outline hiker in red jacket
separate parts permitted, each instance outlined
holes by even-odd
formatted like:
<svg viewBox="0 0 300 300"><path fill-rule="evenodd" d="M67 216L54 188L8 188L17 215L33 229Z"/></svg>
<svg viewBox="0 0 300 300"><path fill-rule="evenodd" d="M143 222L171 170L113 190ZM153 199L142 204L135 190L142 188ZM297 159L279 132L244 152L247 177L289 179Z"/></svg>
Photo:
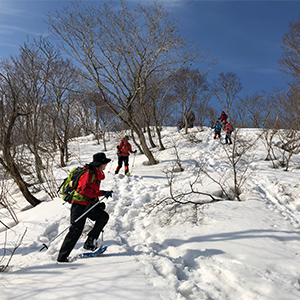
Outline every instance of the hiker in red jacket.
<svg viewBox="0 0 300 300"><path fill-rule="evenodd" d="M125 169L125 175L129 176L130 175L129 168L129 153L136 153L137 151L138 150L132 151L132 149L131 144L128 142L129 138L128 134L127 136L126 134L122 140L121 138L121 141L119 145L117 147L118 153L117 151L118 157L118 165L115 171L115 174L118 174L120 169L122 168L122 165L124 161Z"/></svg>
<svg viewBox="0 0 300 300"><path fill-rule="evenodd" d="M221 124L224 129L227 122L228 115L223 111L222 110L221 116L217 119L221 121Z"/></svg>
<svg viewBox="0 0 300 300"><path fill-rule="evenodd" d="M231 135L233 131L233 128L231 124L227 122L224 129L226 133L225 139L225 143L227 144L229 144L227 143L232 144Z"/></svg>
<svg viewBox="0 0 300 300"><path fill-rule="evenodd" d="M84 249L94 251L99 247L97 241L101 232L109 220L109 216L105 209L105 203L101 202L97 205L85 215L84 214L87 210L99 201L98 197L104 196L106 198L112 197L112 191L105 191L100 189L100 183L105 177L104 171L107 165L112 160L108 158L107 159L104 153L97 153L93 155L93 160L91 163L84 166L84 170L86 170L80 178L76 190L72 199L71 214L71 225L61 247L57 260L59 262L69 262L68 257L75 246L83 231L87 217L88 218L95 222L93 227L88 234L87 239L84 244Z"/></svg>

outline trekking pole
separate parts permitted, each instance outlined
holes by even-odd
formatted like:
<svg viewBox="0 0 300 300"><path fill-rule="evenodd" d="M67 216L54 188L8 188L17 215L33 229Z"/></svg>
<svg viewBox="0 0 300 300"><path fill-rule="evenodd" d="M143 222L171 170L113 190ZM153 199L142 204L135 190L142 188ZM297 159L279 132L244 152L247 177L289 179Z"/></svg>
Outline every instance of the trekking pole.
<svg viewBox="0 0 300 300"><path fill-rule="evenodd" d="M57 238L70 228L72 225L78 221L90 211L102 201L105 197L103 197L92 206L85 212L74 221L71 225L66 228L51 240L48 244L47 246L44 242L43 245L43 247L39 250L42 251L45 247L47 250L50 244L51 243Z"/></svg>
<svg viewBox="0 0 300 300"><path fill-rule="evenodd" d="M9 227L4 223L0 220L0 223L5 227L8 229L10 229L10 227Z"/></svg>

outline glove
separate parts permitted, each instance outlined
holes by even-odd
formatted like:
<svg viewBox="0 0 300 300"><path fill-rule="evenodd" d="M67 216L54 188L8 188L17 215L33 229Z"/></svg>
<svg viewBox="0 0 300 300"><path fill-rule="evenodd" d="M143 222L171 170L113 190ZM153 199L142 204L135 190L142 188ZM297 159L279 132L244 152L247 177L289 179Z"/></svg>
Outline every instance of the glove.
<svg viewBox="0 0 300 300"><path fill-rule="evenodd" d="M137 150L133 151L134 154L138 153L137 152Z"/></svg>
<svg viewBox="0 0 300 300"><path fill-rule="evenodd" d="M113 191L103 191L103 196L107 198L112 197L112 195Z"/></svg>
<svg viewBox="0 0 300 300"><path fill-rule="evenodd" d="M98 204L101 209L105 210L106 206L104 202L101 202Z"/></svg>

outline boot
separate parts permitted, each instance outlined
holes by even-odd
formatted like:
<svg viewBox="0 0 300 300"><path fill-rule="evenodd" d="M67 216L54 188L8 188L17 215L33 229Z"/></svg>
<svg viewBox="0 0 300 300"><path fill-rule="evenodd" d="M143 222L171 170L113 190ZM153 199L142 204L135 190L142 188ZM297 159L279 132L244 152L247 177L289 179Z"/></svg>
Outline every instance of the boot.
<svg viewBox="0 0 300 300"><path fill-rule="evenodd" d="M84 244L83 248L87 250L95 251L98 247L97 246L97 240L91 237L88 237L85 243Z"/></svg>

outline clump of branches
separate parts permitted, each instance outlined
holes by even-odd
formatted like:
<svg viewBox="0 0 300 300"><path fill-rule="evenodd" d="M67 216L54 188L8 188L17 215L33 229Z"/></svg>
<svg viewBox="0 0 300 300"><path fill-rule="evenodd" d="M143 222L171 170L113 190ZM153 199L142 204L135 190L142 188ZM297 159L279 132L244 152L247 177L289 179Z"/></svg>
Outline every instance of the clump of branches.
<svg viewBox="0 0 300 300"><path fill-rule="evenodd" d="M240 130L238 129L234 131L233 138L233 143L231 148L228 148L224 145L223 149L225 154L226 154L228 163L231 171L232 172L233 188L234 197L239 201L241 201L240 196L241 192L241 188L251 173L250 168L251 164L255 161L256 154L252 154L252 150L260 139L260 134L253 138L249 138L245 139L240 134Z"/></svg>
<svg viewBox="0 0 300 300"><path fill-rule="evenodd" d="M281 158L280 165L286 169L283 170L288 171L291 165L291 159L294 154L299 154L300 150L300 136L298 131L296 130L291 129L287 130L280 130L279 133L278 137L280 141L278 144L279 148L281 152Z"/></svg>
<svg viewBox="0 0 300 300"><path fill-rule="evenodd" d="M9 183L10 185L10 181L8 180L7 179L5 174L4 176L6 177L2 179L4 180L0 180L0 205L4 208L5 208L8 213L12 218L14 220L15 224L18 224L18 219L16 214L13 208L13 206L16 202L11 196L9 201L8 197L10 194L9 189L10 191ZM1 223L7 228L7 224L6 226L2 221Z"/></svg>
<svg viewBox="0 0 300 300"><path fill-rule="evenodd" d="M46 163L46 167L43 171L43 175L45 179L44 183L42 184L42 188L49 196L52 199L57 196L57 192L58 186L53 170L54 170L53 164L53 160L47 159Z"/></svg>
<svg viewBox="0 0 300 300"><path fill-rule="evenodd" d="M184 170L183 165L182 167L182 163L180 158L178 149L176 145L174 145L174 153L176 158L175 163L172 169L173 172L183 172Z"/></svg>
<svg viewBox="0 0 300 300"><path fill-rule="evenodd" d="M178 213L182 214L183 211L191 210L192 208L193 214L193 218L197 223L202 215L203 210L208 204L225 200L207 193L199 191L198 187L200 183L202 186L201 173L200 167L193 181L189 182L189 187L187 191L183 191L182 186L178 191L175 187L175 173L173 169L165 171L166 176L168 181L169 191L169 195L165 197L150 203L148 207L149 209L148 213L165 210L168 214L167 221L168 222Z"/></svg>
<svg viewBox="0 0 300 300"><path fill-rule="evenodd" d="M216 177L211 175L209 171L207 170L206 169L204 164L200 164L199 162L195 161L195 164L199 169L202 172L213 182L217 184L222 192L222 198L233 200L233 198L229 191L232 189L228 188L228 181L227 183L228 175L228 171L226 171L222 174L216 178Z"/></svg>
<svg viewBox="0 0 300 300"><path fill-rule="evenodd" d="M22 243L22 242L27 231L27 229L26 228L23 234L19 236L18 240L13 244L14 246L12 250L7 250L7 231L6 231L2 258L0 258L0 272L6 272L4 271L8 268L13 256ZM7 254L9 255L6 255Z"/></svg>
<svg viewBox="0 0 300 300"><path fill-rule="evenodd" d="M299 154L300 150L300 139L299 132L292 129L265 129L263 132L263 141L266 146L268 153L266 160L271 161L274 169L280 168L284 168L285 171L288 171L292 167L291 160L293 155Z"/></svg>
<svg viewBox="0 0 300 300"><path fill-rule="evenodd" d="M182 136L189 142L194 144L197 143L201 143L202 141L203 140L196 137L196 136L198 132L191 132L185 135Z"/></svg>
<svg viewBox="0 0 300 300"><path fill-rule="evenodd" d="M271 161L272 163L273 168L276 168L276 163L274 162L278 159L277 158L274 147L273 146L273 142L278 133L278 129L274 128L271 129L265 128L262 133L262 142L264 143L267 150L267 155L265 159L267 161Z"/></svg>

